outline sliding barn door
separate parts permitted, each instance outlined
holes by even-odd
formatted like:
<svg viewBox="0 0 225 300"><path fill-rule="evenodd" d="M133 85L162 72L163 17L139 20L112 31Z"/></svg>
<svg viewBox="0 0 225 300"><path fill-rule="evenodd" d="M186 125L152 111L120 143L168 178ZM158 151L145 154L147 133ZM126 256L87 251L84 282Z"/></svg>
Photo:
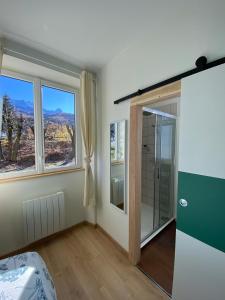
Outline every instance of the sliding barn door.
<svg viewBox="0 0 225 300"><path fill-rule="evenodd" d="M179 150L179 161L177 219L175 266L174 274L173 295L173 300L220 300L225 299L225 64L197 74L182 80L180 111Z"/></svg>

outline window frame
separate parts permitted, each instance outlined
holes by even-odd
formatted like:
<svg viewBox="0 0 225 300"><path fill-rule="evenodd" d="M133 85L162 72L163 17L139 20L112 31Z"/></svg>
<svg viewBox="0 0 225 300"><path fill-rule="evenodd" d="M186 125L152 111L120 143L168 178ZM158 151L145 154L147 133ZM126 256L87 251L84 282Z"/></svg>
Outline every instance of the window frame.
<svg viewBox="0 0 225 300"><path fill-rule="evenodd" d="M124 162L124 160L118 159L119 143L118 132L119 134L118 127L120 122L125 121L126 120L122 120L120 121L116 121L110 124L114 124L115 128L115 134L116 138L115 147L115 159L110 158L112 159L111 160L112 164L120 164ZM125 124L125 131L126 129L126 122Z"/></svg>
<svg viewBox="0 0 225 300"><path fill-rule="evenodd" d="M5 179L27 177L31 176L32 177L36 175L46 175L50 173L53 175L61 172L77 170L82 168L82 143L81 139L80 116L80 90L71 86L52 81L41 77L36 77L29 75L5 69L1 69L1 75L29 82L33 84L34 117L35 141L35 166L34 170L27 171L27 170L7 172L8 173L0 173L0 180ZM76 145L76 149L75 166L70 166L56 167L45 169L44 144L44 136L43 132L44 128L43 123L42 98L42 93L41 89L43 85L47 87L54 88L66 92L73 93L75 96L74 103L75 101L75 119L76 137L75 141Z"/></svg>

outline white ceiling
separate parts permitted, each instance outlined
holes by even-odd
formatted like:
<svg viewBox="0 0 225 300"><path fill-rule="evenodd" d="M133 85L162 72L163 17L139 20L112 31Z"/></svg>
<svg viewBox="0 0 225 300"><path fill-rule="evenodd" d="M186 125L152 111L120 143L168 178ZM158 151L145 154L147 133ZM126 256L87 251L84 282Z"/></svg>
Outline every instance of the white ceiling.
<svg viewBox="0 0 225 300"><path fill-rule="evenodd" d="M16 41L55 56L83 68L85 67L90 69L96 71L118 54L124 50L131 44L138 40L140 36L152 39L152 43L156 44L158 39L166 38L167 42L169 35L173 35L173 30L177 27L188 26L189 18L198 20L205 5L211 5L212 9L206 11L213 11L213 6L215 2L223 4L224 0L152 0L0 0L0 35L13 39Z"/></svg>

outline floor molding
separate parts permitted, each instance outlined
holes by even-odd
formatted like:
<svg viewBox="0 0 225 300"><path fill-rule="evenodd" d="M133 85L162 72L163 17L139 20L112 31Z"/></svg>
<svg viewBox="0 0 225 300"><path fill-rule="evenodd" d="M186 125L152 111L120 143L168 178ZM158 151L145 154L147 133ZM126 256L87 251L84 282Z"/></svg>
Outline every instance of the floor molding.
<svg viewBox="0 0 225 300"><path fill-rule="evenodd" d="M117 249L119 249L124 255L128 257L128 251L123 248L110 234L103 229L100 225L96 224L87 221L83 221L63 230L53 234L47 237L41 239L23 247L5 254L0 256L0 259L3 259L12 256L17 255L24 252L30 251L34 248L35 248L48 241L59 236L69 232L73 230L73 229L84 225L93 227L95 228L106 236L113 242Z"/></svg>
<svg viewBox="0 0 225 300"><path fill-rule="evenodd" d="M0 255L0 259L2 259L19 254L25 252L30 251L34 248L35 248L48 241L54 238L69 232L73 230L74 228L79 227L83 225L87 225L87 224L91 226L95 226L95 225L86 221L83 221L76 224L58 232L41 239L25 246L16 250L10 252L3 255Z"/></svg>
<svg viewBox="0 0 225 300"><path fill-rule="evenodd" d="M88 221L83 221L83 224L86 225L87 225L97 228L97 224L95 222L95 224Z"/></svg>
<svg viewBox="0 0 225 300"><path fill-rule="evenodd" d="M104 234L106 236L113 242L117 249L121 252L127 257L128 257L128 251L121 246L113 237L98 224L95 225L95 226L97 230Z"/></svg>

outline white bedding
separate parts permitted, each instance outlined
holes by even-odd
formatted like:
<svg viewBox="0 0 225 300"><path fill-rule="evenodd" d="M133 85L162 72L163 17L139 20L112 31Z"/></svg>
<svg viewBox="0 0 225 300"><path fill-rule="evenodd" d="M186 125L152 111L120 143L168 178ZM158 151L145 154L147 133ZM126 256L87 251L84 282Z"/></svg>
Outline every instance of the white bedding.
<svg viewBox="0 0 225 300"><path fill-rule="evenodd" d="M51 277L44 262L37 252L28 252L22 254L7 258L0 261L0 300L55 300L57 299L55 290L53 282Z"/></svg>

